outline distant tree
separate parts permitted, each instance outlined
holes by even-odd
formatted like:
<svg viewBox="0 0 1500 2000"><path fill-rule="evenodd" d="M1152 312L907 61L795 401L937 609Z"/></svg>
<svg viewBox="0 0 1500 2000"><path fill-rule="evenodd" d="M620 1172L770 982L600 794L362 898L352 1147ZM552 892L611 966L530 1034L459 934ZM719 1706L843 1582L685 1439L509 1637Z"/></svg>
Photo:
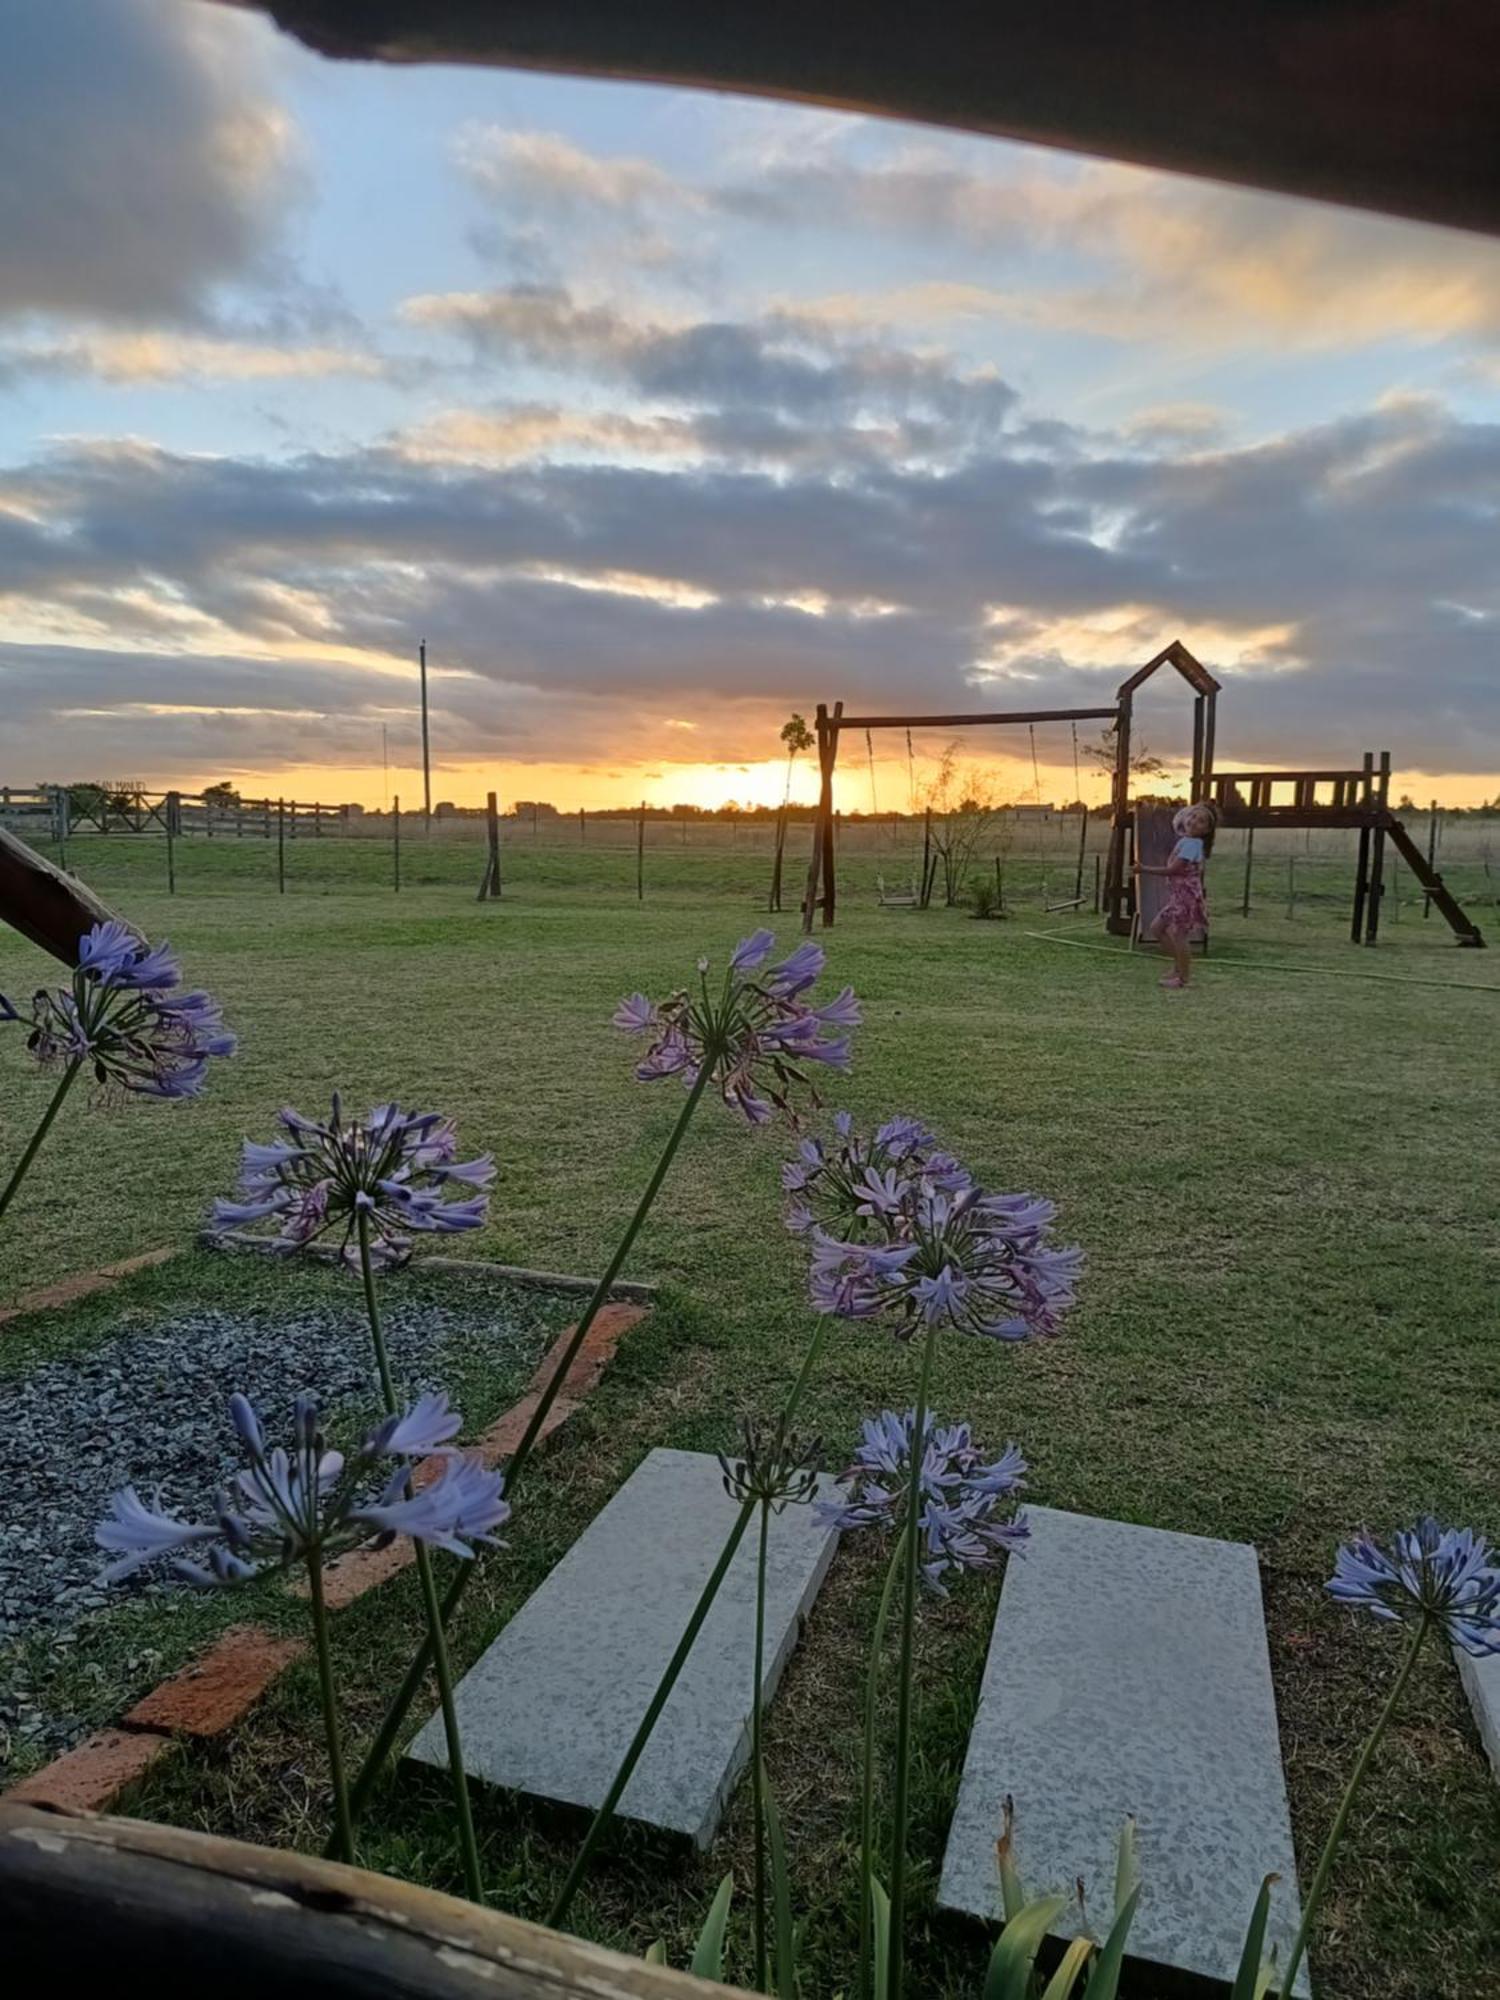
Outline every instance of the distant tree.
<svg viewBox="0 0 1500 2000"><path fill-rule="evenodd" d="M815 740L813 732L809 730L804 717L794 711L780 731L780 740L787 750L788 758L783 805L789 804L795 758L798 754L813 747Z"/></svg>
<svg viewBox="0 0 1500 2000"><path fill-rule="evenodd" d="M1118 724L1111 724L1102 733L1097 741L1080 745L1081 756L1106 775L1112 777L1115 770L1118 751ZM1167 769L1165 761L1151 752L1149 745L1142 741L1130 760L1130 770L1134 775L1153 777L1164 775Z"/></svg>
<svg viewBox="0 0 1500 2000"><path fill-rule="evenodd" d="M226 809L236 807L240 804L240 795L236 788L228 781L221 781L204 788L202 795L205 804Z"/></svg>
<svg viewBox="0 0 1500 2000"><path fill-rule="evenodd" d="M966 878L986 833L995 825L1003 808L979 771L958 769L956 745L949 745L939 761L937 773L925 790L922 803L932 813L931 840L942 867L946 905L956 905Z"/></svg>

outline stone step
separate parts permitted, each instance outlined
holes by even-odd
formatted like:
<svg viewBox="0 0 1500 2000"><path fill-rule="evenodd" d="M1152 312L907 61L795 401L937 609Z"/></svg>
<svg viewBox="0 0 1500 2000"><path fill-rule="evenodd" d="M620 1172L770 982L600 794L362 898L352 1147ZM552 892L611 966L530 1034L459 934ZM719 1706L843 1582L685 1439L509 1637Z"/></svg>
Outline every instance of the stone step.
<svg viewBox="0 0 1500 2000"><path fill-rule="evenodd" d="M1463 1685L1469 1698L1484 1749L1497 1778L1500 1779L1500 1653L1474 1658L1456 1646L1453 1651Z"/></svg>
<svg viewBox="0 0 1500 2000"><path fill-rule="evenodd" d="M469 1777L552 1801L593 1809L601 1803L740 1509L724 1491L719 1463L710 1455L655 1448L461 1681L455 1695ZM621 1802L622 1816L686 1836L702 1848L710 1842L749 1753L755 1598L756 1531L752 1524ZM769 1540L765 1698L770 1700L833 1558L837 1534L818 1525L811 1506L793 1506L773 1518ZM420 1763L447 1768L442 1716L434 1715L407 1752ZM836 1482L823 1479L823 1497L836 1496Z"/></svg>
<svg viewBox="0 0 1500 2000"><path fill-rule="evenodd" d="M1277 1872L1268 1937L1284 1958L1299 1921L1294 1854L1255 1550L1245 1546L1032 1506L1030 1546L1006 1571L938 1894L943 1908L994 1921L1001 1914L996 1851L1007 1794L1015 1801L1015 1855L1028 1895L1066 1892L1083 1877L1091 1932L1102 1937L1111 1922L1116 1840L1126 1814L1135 1815L1142 1893L1128 1943L1131 1960L1211 1984L1232 1979L1262 1877ZM1055 1928L1059 1938L1079 1933L1078 1909L1072 1903Z"/></svg>

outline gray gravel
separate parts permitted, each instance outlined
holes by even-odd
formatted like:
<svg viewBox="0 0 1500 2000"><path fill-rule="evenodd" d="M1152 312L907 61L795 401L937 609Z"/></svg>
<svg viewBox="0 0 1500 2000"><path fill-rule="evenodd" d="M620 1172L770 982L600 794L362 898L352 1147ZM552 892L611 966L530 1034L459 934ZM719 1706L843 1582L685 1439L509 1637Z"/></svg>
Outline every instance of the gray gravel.
<svg viewBox="0 0 1500 2000"><path fill-rule="evenodd" d="M0 1650L27 1632L53 1631L63 1643L82 1618L133 1589L156 1593L181 1587L152 1581L106 1590L96 1580L106 1559L93 1543L93 1530L114 1490L130 1482L151 1502L200 1514L240 1461L225 1409L228 1393L239 1388L257 1405L272 1441L285 1440L294 1396L313 1388L329 1412L374 1413L373 1364L364 1320L349 1311L301 1304L292 1308L195 1309L124 1332L82 1355L42 1363L25 1380L0 1380ZM449 1308L424 1299L387 1303L386 1332L396 1378L412 1392L453 1385L443 1361L453 1343L476 1335L475 1307ZM528 1335L500 1327L497 1338L526 1340Z"/></svg>

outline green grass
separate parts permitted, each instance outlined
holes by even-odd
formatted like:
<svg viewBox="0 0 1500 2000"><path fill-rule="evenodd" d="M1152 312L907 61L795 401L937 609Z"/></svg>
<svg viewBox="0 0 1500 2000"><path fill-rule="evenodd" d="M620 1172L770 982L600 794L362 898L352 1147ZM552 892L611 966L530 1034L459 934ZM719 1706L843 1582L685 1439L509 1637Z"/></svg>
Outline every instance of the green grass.
<svg viewBox="0 0 1500 2000"><path fill-rule="evenodd" d="M1054 941L1035 912L1004 925L876 910L856 879L829 940L833 974L861 992L868 1020L843 1100L860 1115L918 1111L995 1184L1045 1190L1090 1258L1083 1301L1061 1341L1012 1353L952 1342L939 1355L937 1406L995 1445L1016 1436L1034 1465L1033 1496L1047 1503L1254 1543L1261 1553L1283 1741L1304 1874L1395 1656L1388 1636L1326 1605L1320 1590L1337 1539L1361 1521L1384 1530L1428 1506L1497 1532L1494 1189L1500 1180L1493 1093L1500 954L1460 952L1409 910L1373 953L1343 943L1341 911L1224 915L1192 993L1164 997L1151 966L1067 918ZM690 855L674 887L633 902L633 855L575 856L569 884L515 867L504 903L473 903L474 849L434 842L431 884L383 894L373 850L345 887L266 894L232 842L195 849L174 902L144 881L146 843L117 840L90 876L153 935L169 929L195 978L219 994L245 1045L196 1106L68 1107L0 1241L0 1297L192 1232L209 1193L228 1185L240 1134L264 1132L276 1104L391 1095L456 1111L465 1143L493 1147L502 1167L490 1222L470 1252L575 1272L598 1269L676 1114L676 1093L637 1087L607 1017L620 992L665 989L750 927L761 856ZM799 1259L778 1224L780 1135L748 1133L710 1105L698 1120L632 1267L670 1291L532 1485L509 1546L465 1599L456 1649L471 1659L653 1444L723 1448L741 1412L775 1403L810 1332ZM1450 1664L1433 1654L1422 1669L1353 1826L1315 1963L1320 1992L1344 2000L1438 2000L1488 1991L1500 1918L1500 1805ZM879 1577L874 1551L842 1553L770 1720L772 1761L808 1927L809 1995L833 1994L849 1961L861 1655ZM316 1844L325 1816L312 1679L297 1671L228 1743L183 1752L140 1789L132 1810L269 1839ZM980 1983L975 1941L927 1915L993 1610L994 1588L969 1588L923 1617L917 1970L923 1992L957 2000ZM665 1935L677 1963L727 1863L749 1880L745 1799L707 1863L635 1834L614 1842L575 1911L580 1929L634 1951ZM486 1797L479 1821L495 1901L536 1916L565 1867L577 1822ZM840 1450L862 1412L910 1395L911 1356L866 1329L835 1329L807 1417ZM368 1825L364 1859L451 1888L457 1881L443 1790L403 1774L386 1786ZM419 1621L404 1579L339 1617L339 1640L355 1731L371 1727ZM13 1154L44 1099L17 1043L6 1054L0 1157ZM22 1324L22 1336L51 1344L95 1338L115 1308L98 1302ZM0 946L0 990L26 990L48 974L41 955L10 939ZM137 1283L201 1283L200 1258ZM1240 877L1227 857L1212 884L1233 908ZM79 1652L117 1657L114 1622ZM732 1969L745 1973L743 1920Z"/></svg>

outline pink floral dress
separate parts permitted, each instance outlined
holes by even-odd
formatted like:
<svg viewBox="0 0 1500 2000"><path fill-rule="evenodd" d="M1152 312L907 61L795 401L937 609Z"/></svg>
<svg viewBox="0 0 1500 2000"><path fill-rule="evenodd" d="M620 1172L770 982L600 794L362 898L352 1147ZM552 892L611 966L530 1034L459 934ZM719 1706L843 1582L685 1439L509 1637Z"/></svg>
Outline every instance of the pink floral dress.
<svg viewBox="0 0 1500 2000"><path fill-rule="evenodd" d="M1189 835L1178 840L1169 858L1166 900L1152 928L1157 935L1191 937L1195 932L1208 930L1208 914L1203 881L1204 847L1201 839Z"/></svg>

